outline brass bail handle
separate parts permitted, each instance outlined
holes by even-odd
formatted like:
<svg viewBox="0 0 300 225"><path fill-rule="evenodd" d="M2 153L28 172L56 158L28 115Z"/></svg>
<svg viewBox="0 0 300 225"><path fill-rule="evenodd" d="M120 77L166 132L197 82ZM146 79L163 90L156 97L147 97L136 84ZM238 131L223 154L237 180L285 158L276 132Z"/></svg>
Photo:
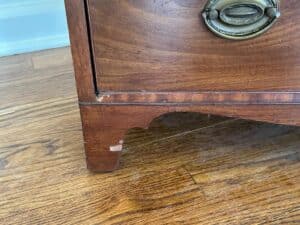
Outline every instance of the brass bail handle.
<svg viewBox="0 0 300 225"><path fill-rule="evenodd" d="M205 23L211 31L220 36L224 38L236 40L242 40L252 38L257 36L263 33L272 27L276 21L280 16L279 4L279 0L209 0L204 9L202 13Z"/></svg>

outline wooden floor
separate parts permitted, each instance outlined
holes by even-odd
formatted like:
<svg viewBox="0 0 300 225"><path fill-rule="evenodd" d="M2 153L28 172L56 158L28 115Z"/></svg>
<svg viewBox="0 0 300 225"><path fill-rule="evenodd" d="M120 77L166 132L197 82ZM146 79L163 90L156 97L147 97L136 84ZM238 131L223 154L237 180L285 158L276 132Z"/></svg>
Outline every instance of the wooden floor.
<svg viewBox="0 0 300 225"><path fill-rule="evenodd" d="M300 224L300 128L246 121L191 113L169 114L156 119L149 130L135 129L130 130L125 140L125 147L120 170L113 173L93 174L86 171L80 120L70 54L68 48L64 48L31 54L0 58L0 224L56 224L204 224Z"/></svg>

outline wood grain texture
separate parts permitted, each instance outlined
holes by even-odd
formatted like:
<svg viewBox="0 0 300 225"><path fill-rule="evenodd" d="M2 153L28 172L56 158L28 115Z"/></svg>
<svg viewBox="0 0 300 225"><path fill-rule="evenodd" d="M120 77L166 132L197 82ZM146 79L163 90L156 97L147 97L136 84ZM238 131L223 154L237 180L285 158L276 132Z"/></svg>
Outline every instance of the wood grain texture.
<svg viewBox="0 0 300 225"><path fill-rule="evenodd" d="M202 0L181 1L149 0L104 0L100 1L90 0L66 0L72 44L72 48L83 127L88 168L95 172L115 170L118 166L124 137L127 130L133 127L145 127L155 118L168 112L201 112L240 118L291 125L300 125L299 117L300 107L300 80L298 75L300 67L300 53L297 47L300 33L296 22L293 31L287 25L291 16L295 22L299 20L299 2L294 0L282 4L281 8L283 17L272 31L256 39L240 42L229 41L213 36L200 21L199 14L206 1Z"/></svg>
<svg viewBox="0 0 300 225"><path fill-rule="evenodd" d="M93 174L86 169L80 118L69 49L60 49L5 58L0 58L1 100L0 111L0 224L10 225L23 224L29 225L42 224L99 224L103 225L120 224L151 224L155 225L176 224L299 224L300 220L300 129L296 127L216 117L195 113L183 113L167 114L154 120L148 130L132 129L125 135L123 157L121 161L121 169L113 173Z"/></svg>
<svg viewBox="0 0 300 225"><path fill-rule="evenodd" d="M257 38L245 41L231 41L222 39L212 34L204 24L199 14L203 9L207 0L173 0L169 1L163 0L88 0L89 5L91 29L95 55L96 74L99 88L104 91L240 91L300 91L300 50L299 46L300 38L300 1L296 0L281 1L281 17L271 30Z"/></svg>
<svg viewBox="0 0 300 225"><path fill-rule="evenodd" d="M81 115L82 119L85 144L85 149L88 167L91 171L98 172L103 172L112 171L118 168L125 135L129 129L137 127L142 128L147 128L152 120L164 114L172 112L200 112L204 113L217 112L217 114L236 118L242 115L242 118L246 118L254 120L269 121L275 121L284 124L300 125L300 121L299 116L300 106L297 108L289 106L244 106L209 106L211 105L204 106L190 105L186 106L144 105L139 106L133 105L115 105L113 106L109 105L81 104Z"/></svg>
<svg viewBox="0 0 300 225"><path fill-rule="evenodd" d="M94 81L93 61L91 45L89 33L88 21L87 18L88 18L86 6L83 0L65 0L66 9L68 20L68 25L69 29L71 46L74 65L75 75L77 86L77 90L78 96L81 101L94 101L97 90L97 85Z"/></svg>
<svg viewBox="0 0 300 225"><path fill-rule="evenodd" d="M97 90L101 92L96 96L94 84L92 80L93 76L98 76L100 72L106 69L98 63L103 59L97 56L103 52L107 53L106 46L97 46L97 40L107 33L96 28L108 25L118 18L118 13L126 13L120 22L129 22L134 19L138 20L139 17L144 17L141 21L145 20L154 13L160 13L160 17L165 13L167 18L174 19L175 14L179 13L183 17L181 22L185 21L190 22L191 18L189 11L194 11L197 5L203 5L203 1L195 0L183 4L179 1L171 1L162 6L163 10L159 7L155 8L161 1L95 1L89 1L77 0L75 1L66 1L71 37L73 41L73 53L79 98L83 105L87 104L140 105L180 105L184 106L191 105L270 105L295 105L299 103L299 92L295 91L232 91L214 91L215 85L210 86L210 91L193 92L180 81L173 77L169 77L169 73L164 70L165 64L161 64L158 68L165 79L169 79L182 87L185 91L159 92L108 92L97 84ZM282 107L279 111L279 107L275 107L280 113L265 116L259 112L260 107L255 106L245 112L241 112L234 116L249 118L249 112L256 113L251 117L259 120L266 121L277 123L298 124L297 114L299 111L299 106ZM119 59L120 54L114 49L110 56L112 60L110 65L113 69L118 67ZM118 7L114 15L116 19L110 18L112 15L108 16L108 20L101 20L101 16L106 16L105 12L108 13ZM122 85L123 80L121 75L116 77L109 75L112 78L115 85ZM138 8L145 9L148 13L145 14L141 13L130 15L132 9ZM291 5L298 4L292 1L290 4L284 3L283 10L288 12L292 10ZM143 86L138 79L130 80L130 85L135 85L138 89ZM210 107L211 113L216 114L222 113L219 107ZM118 30L114 25L114 29L110 29L108 33L113 36ZM151 48L144 49L143 46L138 45L134 48L151 52ZM156 28L162 31L168 30L167 24ZM191 83L198 85L195 77L188 78ZM270 84L255 78L255 83ZM207 44L195 41L202 47L208 47ZM151 30L153 27L146 23L144 28ZM210 77L218 82L218 77L211 74ZM128 68L132 66L129 60L125 62ZM273 81L284 86L285 81ZM150 23L160 22L151 17ZM154 76L150 76L152 80L149 85L156 81ZM127 38L128 36L117 35L116 38ZM273 74L271 63L267 68ZM234 42L227 42L228 45L238 45ZM168 15L168 7L174 10ZM217 49L216 45L208 45L213 49ZM222 79L225 87L228 80ZM150 71L148 67L143 67L144 71ZM173 54L175 56L177 52L171 51L169 55ZM208 68L214 68L211 64L207 64ZM260 46L265 48L269 47L273 49L273 46ZM104 40L111 41L115 39L111 38ZM251 57L256 58L254 51ZM183 65L175 61L173 62L181 66ZM164 62L157 59L156 63ZM168 38L168 36L163 36L163 40ZM208 36L213 41L215 37ZM294 39L288 43L294 44ZM238 82L244 82L239 77ZM204 37L207 32L202 31ZM106 21L100 24L97 21ZM238 70L235 72L240 72L243 76L242 71ZM218 39L222 43L226 41ZM179 47L181 46L179 43L175 42ZM245 66L244 70L250 69ZM204 71L198 70L200 74ZM136 35L133 31L131 35ZM195 40L191 38L191 43ZM228 52L230 50L226 49L224 51ZM200 57L204 57L201 52ZM245 109L245 107L240 107L240 109ZM169 85L167 82L163 85ZM232 83L236 84L236 80ZM296 60L300 57L295 57ZM204 51L203 54L208 53ZM145 80L142 82L149 82Z"/></svg>
<svg viewBox="0 0 300 225"><path fill-rule="evenodd" d="M99 104L116 105L120 104L137 105L207 105L282 105L286 104L291 105L300 105L300 92L238 92L228 91L226 92L108 92L100 93L97 97L97 103Z"/></svg>

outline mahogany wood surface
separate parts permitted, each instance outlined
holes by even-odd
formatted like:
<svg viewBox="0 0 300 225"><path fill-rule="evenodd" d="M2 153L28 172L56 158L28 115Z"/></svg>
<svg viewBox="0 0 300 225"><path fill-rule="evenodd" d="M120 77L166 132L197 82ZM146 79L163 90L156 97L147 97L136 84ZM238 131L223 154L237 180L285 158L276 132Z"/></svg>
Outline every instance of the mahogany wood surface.
<svg viewBox="0 0 300 225"><path fill-rule="evenodd" d="M243 41L225 40L212 34L205 25L202 18L199 14L203 9L207 0L109 0L88 0L93 45L98 86L103 91L221 91L243 91L247 90L262 91L300 91L300 50L299 46L300 38L300 0L288 0L282 1L280 6L281 16L277 23L266 33L254 39Z"/></svg>
<svg viewBox="0 0 300 225"><path fill-rule="evenodd" d="M240 117L252 120L270 121L274 121L279 124L300 125L300 106L296 107L285 105L287 106L199 106L194 105L186 106L130 106L126 105L122 106L98 105L80 105L82 119L86 154L88 168L95 172L111 171L118 168L125 135L130 128L147 128L154 119L164 114L171 112L198 112L209 113L213 111L220 115L225 115L229 117Z"/></svg>
<svg viewBox="0 0 300 225"><path fill-rule="evenodd" d="M300 104L300 92L141 92L103 92L98 96L96 104L119 105L125 104L132 105L192 105L247 105L279 105L281 104L296 105Z"/></svg>
<svg viewBox="0 0 300 225"><path fill-rule="evenodd" d="M75 75L77 85L77 89L79 100L84 101L92 101L95 99L96 87L93 81L94 79L90 44L89 39L87 23L87 14L85 6L85 2L82 0L65 0L66 11L67 13L70 36L71 47L74 65Z"/></svg>
<svg viewBox="0 0 300 225"><path fill-rule="evenodd" d="M199 17L206 0L173 0L169 1L163 0L66 0L77 86L82 118L88 167L94 171L110 171L117 168L124 135L129 128L147 126L151 120L162 114L174 111L199 112L283 124L300 126L300 51L298 47L300 39L299 20L300 1L282 1L281 7L282 17L269 32L257 38L246 41L228 41L215 36L207 29Z"/></svg>

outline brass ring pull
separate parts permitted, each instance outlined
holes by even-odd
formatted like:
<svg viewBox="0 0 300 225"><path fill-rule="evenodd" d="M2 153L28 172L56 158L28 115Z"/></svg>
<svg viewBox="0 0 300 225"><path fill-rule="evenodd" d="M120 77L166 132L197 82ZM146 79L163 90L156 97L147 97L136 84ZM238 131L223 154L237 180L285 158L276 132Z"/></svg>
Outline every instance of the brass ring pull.
<svg viewBox="0 0 300 225"><path fill-rule="evenodd" d="M206 24L210 30L219 36L224 38L238 40L242 40L252 38L257 36L263 33L273 26L276 20L280 17L279 4L279 0L209 0L204 9L202 15Z"/></svg>

